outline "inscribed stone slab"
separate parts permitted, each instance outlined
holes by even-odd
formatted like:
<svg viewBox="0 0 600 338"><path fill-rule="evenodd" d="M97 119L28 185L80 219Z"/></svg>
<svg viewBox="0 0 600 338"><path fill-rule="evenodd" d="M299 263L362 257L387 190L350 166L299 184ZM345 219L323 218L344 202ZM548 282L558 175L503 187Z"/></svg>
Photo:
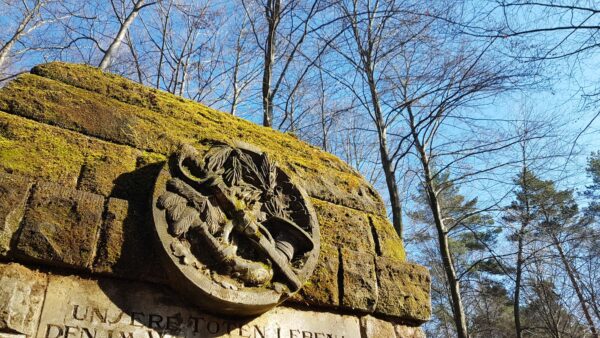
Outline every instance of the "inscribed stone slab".
<svg viewBox="0 0 600 338"><path fill-rule="evenodd" d="M360 338L360 328L358 318L322 312L300 311L283 307L276 308L256 318L245 319L241 318L217 317L205 314L181 301L176 295L163 287L127 281L109 280L86 280L75 277L51 276L37 337L44 338L94 337L99 338L198 338L203 337L318 338Z"/></svg>

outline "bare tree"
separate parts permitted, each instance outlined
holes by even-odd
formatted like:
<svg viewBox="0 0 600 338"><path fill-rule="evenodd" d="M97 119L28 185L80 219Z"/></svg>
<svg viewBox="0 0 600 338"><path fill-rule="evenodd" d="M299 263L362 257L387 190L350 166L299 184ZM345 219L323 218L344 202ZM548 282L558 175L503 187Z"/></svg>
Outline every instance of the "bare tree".
<svg viewBox="0 0 600 338"><path fill-rule="evenodd" d="M380 160L387 185L387 189L391 206L393 224L398 236L403 237L402 220L402 209L398 184L396 178L396 163L401 156L400 146L390 147L388 129L394 119L392 110L384 111L380 83L386 68L394 58L397 48L415 36L404 35L405 31L398 29L402 24L411 25L410 19L398 19L405 14L394 1L382 3L378 2L350 1L352 2L339 1L337 8L343 21L341 31L345 32L334 48L347 63L352 72L337 76L338 80L347 87L360 103L362 107L369 115L373 123L377 136Z"/></svg>
<svg viewBox="0 0 600 338"><path fill-rule="evenodd" d="M263 118L263 126L273 127L273 118L274 100L284 82L293 63L297 60L302 48L308 37L315 30L311 26L316 15L323 11L325 2L320 0L301 0L283 2L279 0L244 0L242 3L257 46L263 52L263 63L261 93ZM262 19L253 13L258 10L262 10L264 14ZM302 76L296 80L297 84L302 81ZM293 91L290 97L294 95Z"/></svg>
<svg viewBox="0 0 600 338"><path fill-rule="evenodd" d="M104 53L102 60L100 62L99 67L101 70L105 70L109 67L125 38L131 26L141 10L149 6L156 4L156 2L152 2L146 3L146 0L138 0L133 2L133 8L129 12L126 17L122 18L118 13L117 5L114 0L110 0L111 5L119 21L119 27L117 33L107 49Z"/></svg>
<svg viewBox="0 0 600 338"><path fill-rule="evenodd" d="M4 70L3 69L12 52L15 45L21 41L26 36L43 25L48 23L49 20L42 18L40 14L41 10L51 2L50 0L18 1L6 0L0 6L8 13L10 13L9 7L12 7L14 12L11 14L16 16L17 22L14 22L16 26L2 43L0 47L0 70Z"/></svg>
<svg viewBox="0 0 600 338"><path fill-rule="evenodd" d="M405 122L406 133L404 138L410 140L404 151L416 159L420 170L421 185L426 194L437 236L437 240L451 299L452 312L458 337L468 337L467 319L461 291L461 282L465 274L459 272L450 244L452 234L465 224L465 218L449 219L443 215L444 191L448 188L447 184L440 184L440 175L448 170L454 174L449 182L456 184L485 178L485 174L508 165L511 161L484 162L478 169L476 162L510 147L518 142L518 137L495 132L489 123L478 125L477 111L471 108L485 103L488 97L515 88L517 82L528 74L503 59L492 49L494 41L470 41L461 35L445 34L437 36L433 27L428 27L422 34L420 39L404 44L401 48L403 62L394 64L387 80L393 90L395 106L398 118ZM457 140L452 137L454 128L462 128L468 140ZM487 207L475 209L469 216L498 206L494 204ZM466 227L480 242L487 247L482 237ZM484 133L485 138L477 134ZM496 256L490 251L494 260Z"/></svg>
<svg viewBox="0 0 600 338"><path fill-rule="evenodd" d="M259 67L256 67L254 54L249 47L249 21L247 17L243 18L239 26L235 25L235 41L233 49L233 57L229 63L229 70L227 73L230 78L231 87L230 100L230 107L229 112L233 115L235 115L241 100L243 92L247 89L256 78L259 73Z"/></svg>

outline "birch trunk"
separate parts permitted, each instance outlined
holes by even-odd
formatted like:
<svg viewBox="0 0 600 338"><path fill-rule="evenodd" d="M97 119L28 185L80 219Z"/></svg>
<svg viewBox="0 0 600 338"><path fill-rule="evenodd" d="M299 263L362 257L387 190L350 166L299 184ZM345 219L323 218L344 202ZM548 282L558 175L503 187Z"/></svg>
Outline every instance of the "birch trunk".
<svg viewBox="0 0 600 338"><path fill-rule="evenodd" d="M140 0L135 3L134 7L127 17L122 23L116 36L107 50L104 55L99 65L99 67L103 72L109 67L112 61L123 41L130 27L141 10L144 6L145 0Z"/></svg>

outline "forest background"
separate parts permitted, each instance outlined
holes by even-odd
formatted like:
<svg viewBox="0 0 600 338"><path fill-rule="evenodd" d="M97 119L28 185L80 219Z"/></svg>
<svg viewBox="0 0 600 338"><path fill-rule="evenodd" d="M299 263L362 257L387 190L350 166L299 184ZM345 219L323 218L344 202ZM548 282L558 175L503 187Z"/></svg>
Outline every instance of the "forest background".
<svg viewBox="0 0 600 338"><path fill-rule="evenodd" d="M0 0L0 83L5 83L37 64L55 60L89 64L290 134L335 154L361 172L381 193L387 202L390 218L406 245L409 259L431 268L433 319L424 326L429 337L598 337L600 321L600 147L599 141L600 89L598 85L600 5L592 0L233 0L228 1L134 0Z"/></svg>

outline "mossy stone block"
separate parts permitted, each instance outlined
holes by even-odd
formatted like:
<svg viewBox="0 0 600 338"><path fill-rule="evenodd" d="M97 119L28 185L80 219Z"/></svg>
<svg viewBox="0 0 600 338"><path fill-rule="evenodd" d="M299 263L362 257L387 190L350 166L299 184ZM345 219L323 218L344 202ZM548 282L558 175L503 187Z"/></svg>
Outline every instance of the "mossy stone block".
<svg viewBox="0 0 600 338"><path fill-rule="evenodd" d="M378 301L378 289L374 256L371 254L350 250L342 248L341 252L342 264L342 279L343 283L342 290L342 306L350 310L370 313L374 311Z"/></svg>
<svg viewBox="0 0 600 338"><path fill-rule="evenodd" d="M400 318L406 321L419 323L429 320L431 315L430 286L430 276L427 268L414 264L406 263L395 259L383 257L376 257L376 267L379 284L379 292L378 303L376 309L376 313Z"/></svg>
<svg viewBox="0 0 600 338"><path fill-rule="evenodd" d="M398 234L390 222L385 218L374 216L369 216L376 242L380 252L377 253L381 256L393 258L400 260L405 260L406 256L403 243Z"/></svg>
<svg viewBox="0 0 600 338"><path fill-rule="evenodd" d="M93 272L104 274L116 275L124 278L166 283L166 277L160 268L160 263L155 254L151 229L146 225L151 224L147 214L143 212L143 207L139 206L122 199L110 198L107 203L105 218L101 230L97 256L93 266Z"/></svg>
<svg viewBox="0 0 600 338"><path fill-rule="evenodd" d="M40 122L53 125L119 144L129 145L142 150L150 150L169 153L177 147L176 138L185 139L184 134L192 134L186 141L193 141L195 135L199 135L200 129L196 126L174 118L164 118L160 115L142 108L136 107L93 93L49 79L26 73L10 83L0 91L0 109L16 115L24 116ZM156 126L169 126L169 129L161 129Z"/></svg>
<svg viewBox="0 0 600 338"><path fill-rule="evenodd" d="M327 307L337 307L339 304L339 287L338 283L339 263L339 253L337 248L325 245L322 245L317 265L312 275L309 280L300 291L290 299L293 302L303 303L313 305Z"/></svg>
<svg viewBox="0 0 600 338"><path fill-rule="evenodd" d="M31 184L30 180L20 176L0 173L0 256L6 256L9 250L14 233L17 231L23 215Z"/></svg>
<svg viewBox="0 0 600 338"><path fill-rule="evenodd" d="M119 177L135 170L137 158L141 152L133 148L122 146L99 144L96 148L93 155L87 157L83 165L79 181L78 189L106 196L112 196L122 198L126 198L135 187L128 186L121 181L119 181Z"/></svg>
<svg viewBox="0 0 600 338"><path fill-rule="evenodd" d="M0 111L0 169L6 172L22 175L59 183L65 186L75 187L85 156L84 151L89 148L89 144L83 136L58 128L35 122L22 117L11 115Z"/></svg>
<svg viewBox="0 0 600 338"><path fill-rule="evenodd" d="M93 269L95 272L106 273L111 273L114 267L120 259L124 240L124 229L123 224L128 215L128 201L114 198L110 198L107 203L107 206L100 235L100 239L95 263Z"/></svg>
<svg viewBox="0 0 600 338"><path fill-rule="evenodd" d="M58 184L40 183L35 188L29 204L24 214L22 229L17 242L17 255L25 259L41 262L45 264L80 269L90 268L97 244L104 206L104 197L95 194L66 188Z"/></svg>
<svg viewBox="0 0 600 338"><path fill-rule="evenodd" d="M342 206L314 199L310 199L313 205L317 214L321 235L321 242L333 246L346 248L352 250L366 253L375 254L375 245L373 239L368 217L366 213Z"/></svg>

